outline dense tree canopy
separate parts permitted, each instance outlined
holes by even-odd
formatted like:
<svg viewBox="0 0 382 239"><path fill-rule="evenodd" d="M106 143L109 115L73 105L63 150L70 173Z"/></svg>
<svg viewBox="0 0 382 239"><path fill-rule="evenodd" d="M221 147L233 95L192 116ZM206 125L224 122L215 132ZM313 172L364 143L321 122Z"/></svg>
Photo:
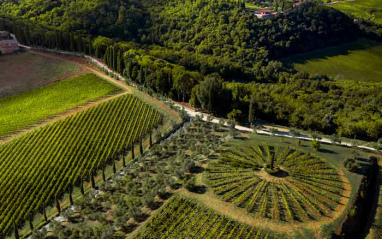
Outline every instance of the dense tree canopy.
<svg viewBox="0 0 382 239"><path fill-rule="evenodd" d="M341 84L324 76L312 76L302 73L294 73L285 67L277 59L295 54L355 40L364 37L381 40L382 27L368 22L354 22L353 19L334 9L326 7L321 4L309 2L294 8L290 7L277 16L266 20L257 19L251 10L245 9L243 1L219 0L133 0L129 1L115 0L78 0L74 2L67 0L48 1L38 0L6 0L0 3L0 29L7 29L15 33L20 41L25 44L90 54L104 60L107 65L127 78L156 92L176 100L190 102L193 106L217 113L234 115L235 120L242 119L262 119L300 128L316 130L326 133L336 133L346 136L376 139L382 137L382 97L381 84ZM238 80L246 83L233 83ZM251 114L248 118L249 107Z"/></svg>
<svg viewBox="0 0 382 239"><path fill-rule="evenodd" d="M38 0L4 0L0 7L0 13L4 13L15 17L30 20L30 21L52 27L59 30L85 34L100 35L116 38L133 40L139 38L141 29L146 28L146 18L147 14L145 9L139 1L132 0L128 1L116 0L58 0L54 1Z"/></svg>

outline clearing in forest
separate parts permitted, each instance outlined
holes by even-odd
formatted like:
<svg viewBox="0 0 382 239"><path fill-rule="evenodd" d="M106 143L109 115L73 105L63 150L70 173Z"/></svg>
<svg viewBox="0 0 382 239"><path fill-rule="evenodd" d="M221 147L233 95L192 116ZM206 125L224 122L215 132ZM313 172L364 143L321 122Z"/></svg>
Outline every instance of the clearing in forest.
<svg viewBox="0 0 382 239"><path fill-rule="evenodd" d="M120 91L121 89L114 85L107 82L94 74L81 75L81 76L65 80L30 91L24 92L20 94L0 99L0 111L2 112L0 116L0 136L4 136L8 134L34 124L49 117L59 114L75 107L96 99Z"/></svg>
<svg viewBox="0 0 382 239"><path fill-rule="evenodd" d="M338 47L333 47L308 53L285 59L284 62L296 70L302 72L307 72L311 74L327 75L330 77L341 80L349 80L371 82L381 82L382 76L382 71L380 70L382 67L382 45L366 40L362 40L357 42L342 45Z"/></svg>
<svg viewBox="0 0 382 239"><path fill-rule="evenodd" d="M338 2L334 4L329 5L347 14L353 15L356 17L361 18L372 21L379 24L382 24L382 8L381 1L379 0L358 0L354 1L350 1Z"/></svg>

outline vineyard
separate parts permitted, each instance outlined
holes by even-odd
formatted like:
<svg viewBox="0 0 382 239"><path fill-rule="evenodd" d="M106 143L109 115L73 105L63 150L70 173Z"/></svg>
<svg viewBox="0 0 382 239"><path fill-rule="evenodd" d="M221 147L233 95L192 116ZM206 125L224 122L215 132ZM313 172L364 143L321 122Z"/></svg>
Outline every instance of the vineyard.
<svg viewBox="0 0 382 239"><path fill-rule="evenodd" d="M162 117L156 110L131 95L125 95L93 107L72 116L31 132L6 144L0 146L0 236L6 234L12 223L22 221L43 208L55 198L59 197L72 186L80 185L85 178L93 178L95 169L105 167L106 163L114 159L121 153L126 153L133 143L151 131L153 127L161 122Z"/></svg>
<svg viewBox="0 0 382 239"><path fill-rule="evenodd" d="M281 238L280 235L276 236L268 232L257 229L245 224L241 224L226 217L218 214L194 201L180 196L175 196L158 212L152 220L146 224L144 228L136 235L135 239L152 238L164 239L171 238L203 238L207 239L226 238L240 238L244 239L249 238L255 238L259 239L264 238Z"/></svg>
<svg viewBox="0 0 382 239"><path fill-rule="evenodd" d="M208 184L221 199L234 205L243 208L252 215L258 218L266 218L275 221L289 222L293 221L302 222L312 220L318 220L322 217L330 215L340 203L343 191L343 181L337 170L316 156L309 153L303 153L296 149L285 147L264 145L260 146L254 143L250 146L236 147L228 149L220 155L218 160L211 162L208 167L206 176Z"/></svg>

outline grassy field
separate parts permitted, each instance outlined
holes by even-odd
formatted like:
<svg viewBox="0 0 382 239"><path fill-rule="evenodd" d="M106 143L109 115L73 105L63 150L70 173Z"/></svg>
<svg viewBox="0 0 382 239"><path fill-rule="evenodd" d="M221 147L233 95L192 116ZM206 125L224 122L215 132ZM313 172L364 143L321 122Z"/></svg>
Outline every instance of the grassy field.
<svg viewBox="0 0 382 239"><path fill-rule="evenodd" d="M80 105L108 94L114 93L119 90L119 88L111 84L92 74L88 74L62 81L30 91L22 93L21 94L0 99L0 136L6 135L14 131L31 125L48 117L56 115L74 107Z"/></svg>
<svg viewBox="0 0 382 239"><path fill-rule="evenodd" d="M284 63L298 71L303 71L312 74L325 74L336 79L351 80L370 82L381 82L382 76L382 45L376 43L371 41L361 40L360 41L342 45L343 46L329 48L285 59Z"/></svg>
<svg viewBox="0 0 382 239"><path fill-rule="evenodd" d="M253 4L249 3L245 3L245 7L249 9L255 10L259 10L262 9L262 8Z"/></svg>
<svg viewBox="0 0 382 239"><path fill-rule="evenodd" d="M15 55L6 55L0 56L0 69L8 69L4 71L1 71L0 78L0 98L11 96L26 91L32 90L56 81L74 77L88 72L87 70L76 64L66 61L52 58L48 58L37 54L29 52Z"/></svg>
<svg viewBox="0 0 382 239"><path fill-rule="evenodd" d="M357 0L353 2L342 2L330 5L330 6L335 8L347 14L350 14L356 16L354 17L362 18L368 20L374 21L375 23L382 24L382 5L380 0Z"/></svg>

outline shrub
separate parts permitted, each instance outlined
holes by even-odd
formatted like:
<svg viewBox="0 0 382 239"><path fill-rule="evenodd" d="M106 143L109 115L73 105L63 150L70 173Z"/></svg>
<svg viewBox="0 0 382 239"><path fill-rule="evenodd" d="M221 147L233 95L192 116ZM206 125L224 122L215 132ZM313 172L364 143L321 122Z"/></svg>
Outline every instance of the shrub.
<svg viewBox="0 0 382 239"><path fill-rule="evenodd" d="M313 148L317 151L319 151L321 147L321 145L320 141L316 140L318 139L313 139L311 143L312 148Z"/></svg>
<svg viewBox="0 0 382 239"><path fill-rule="evenodd" d="M349 159L345 160L344 165L344 167L350 171L354 172L358 167L358 163L357 163L356 159L352 158L347 158Z"/></svg>

